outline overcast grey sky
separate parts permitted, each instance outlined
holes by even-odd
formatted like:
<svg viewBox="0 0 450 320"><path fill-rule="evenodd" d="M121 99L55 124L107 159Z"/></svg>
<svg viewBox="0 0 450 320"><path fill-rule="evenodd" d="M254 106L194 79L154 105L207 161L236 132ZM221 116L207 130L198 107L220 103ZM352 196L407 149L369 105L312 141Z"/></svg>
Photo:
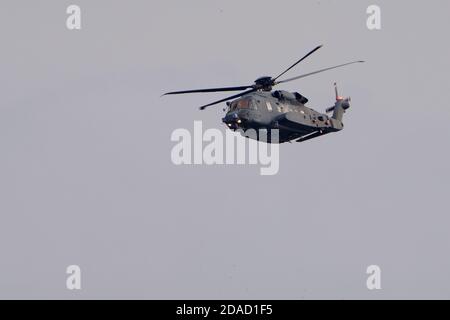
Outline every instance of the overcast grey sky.
<svg viewBox="0 0 450 320"><path fill-rule="evenodd" d="M222 1L215 0L175 1L31 1L5 0L0 3L1 60L0 69L0 298L162 298L309 299L450 298L450 248L448 194L450 188L449 101L450 46L448 39L450 5L448 1ZM219 94L159 98L167 90L252 83L258 76L276 74L320 43L325 46L289 74L293 75L357 59L365 59L367 63L333 71L284 85L283 89L298 91L310 99L310 106L322 112L334 103L333 82L338 81L342 95L352 96L352 107L345 115L345 131L299 144L285 144L280 146L280 172L274 176L260 176L258 166L174 166L170 159L170 133L177 128L192 129L194 120L203 120L204 127L225 129L220 121L223 114L221 106L200 112L196 106L224 96ZM82 268L82 291L67 291L65 268L74 263ZM82 7L82 30L70 32L66 27L66 7L72 3ZM382 30L370 32L366 26L366 6L376 3L382 10ZM373 263L382 268L382 291L369 291L366 287L366 268Z"/></svg>

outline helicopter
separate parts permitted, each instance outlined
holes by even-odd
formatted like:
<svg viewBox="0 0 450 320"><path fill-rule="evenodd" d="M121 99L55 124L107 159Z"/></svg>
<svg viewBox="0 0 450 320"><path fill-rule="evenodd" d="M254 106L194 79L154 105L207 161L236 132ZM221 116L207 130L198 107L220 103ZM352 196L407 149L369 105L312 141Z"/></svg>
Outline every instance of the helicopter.
<svg viewBox="0 0 450 320"><path fill-rule="evenodd" d="M308 99L298 92L289 92L281 90L271 90L277 85L296 80L333 69L357 63L363 63L364 61L354 61L322 69L283 80L277 80L323 46L319 45L278 75L276 77L264 76L256 79L252 85L178 91L168 92L163 95L172 95L196 93L243 91L239 93L202 106L199 110L224 102L227 106L225 115L221 120L229 129L241 132L245 137L258 140L262 140L259 134L255 135L248 135L244 133L252 129L258 132L262 129L269 133L274 129L278 130L278 140L273 142L270 138L264 142L272 143L297 142L302 142L330 133L339 131L344 128L342 121L344 112L350 107L351 97L345 98L339 95L336 83L334 84L336 101L333 106L327 108L324 114L306 106ZM332 112L331 116L326 115Z"/></svg>

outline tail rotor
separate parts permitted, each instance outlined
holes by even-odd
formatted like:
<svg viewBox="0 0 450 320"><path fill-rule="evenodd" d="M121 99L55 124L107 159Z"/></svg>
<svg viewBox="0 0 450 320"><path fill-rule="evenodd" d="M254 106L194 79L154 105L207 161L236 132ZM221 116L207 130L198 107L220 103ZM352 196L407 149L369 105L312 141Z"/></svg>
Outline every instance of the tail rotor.
<svg viewBox="0 0 450 320"><path fill-rule="evenodd" d="M346 98L340 96L338 92L338 88L336 83L334 83L335 93L335 98L336 100L335 105L326 109L326 112L333 112L332 118L337 120L342 121L343 115L345 112L345 110L349 108L351 99L350 97Z"/></svg>

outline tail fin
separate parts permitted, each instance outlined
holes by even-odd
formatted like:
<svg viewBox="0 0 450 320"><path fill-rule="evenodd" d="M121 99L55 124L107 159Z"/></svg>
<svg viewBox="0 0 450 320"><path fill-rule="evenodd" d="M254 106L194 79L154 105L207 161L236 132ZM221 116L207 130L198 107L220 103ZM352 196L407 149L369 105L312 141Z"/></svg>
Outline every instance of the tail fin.
<svg viewBox="0 0 450 320"><path fill-rule="evenodd" d="M339 96L338 91L338 89L336 83L334 83L335 89L336 100L335 105L331 107L326 109L326 112L330 112L333 111L333 113L332 118L342 122L343 114L346 112L344 111L350 107L349 101L350 103L351 99L350 98L346 98Z"/></svg>

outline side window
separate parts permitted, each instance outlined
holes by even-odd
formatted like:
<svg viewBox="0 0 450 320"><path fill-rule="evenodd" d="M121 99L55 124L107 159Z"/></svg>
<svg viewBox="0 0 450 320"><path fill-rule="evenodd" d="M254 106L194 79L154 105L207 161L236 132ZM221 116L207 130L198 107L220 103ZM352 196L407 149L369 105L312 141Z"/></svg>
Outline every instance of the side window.
<svg viewBox="0 0 450 320"><path fill-rule="evenodd" d="M268 101L266 101L266 105L268 110L271 111L273 110L272 107L271 103Z"/></svg>

